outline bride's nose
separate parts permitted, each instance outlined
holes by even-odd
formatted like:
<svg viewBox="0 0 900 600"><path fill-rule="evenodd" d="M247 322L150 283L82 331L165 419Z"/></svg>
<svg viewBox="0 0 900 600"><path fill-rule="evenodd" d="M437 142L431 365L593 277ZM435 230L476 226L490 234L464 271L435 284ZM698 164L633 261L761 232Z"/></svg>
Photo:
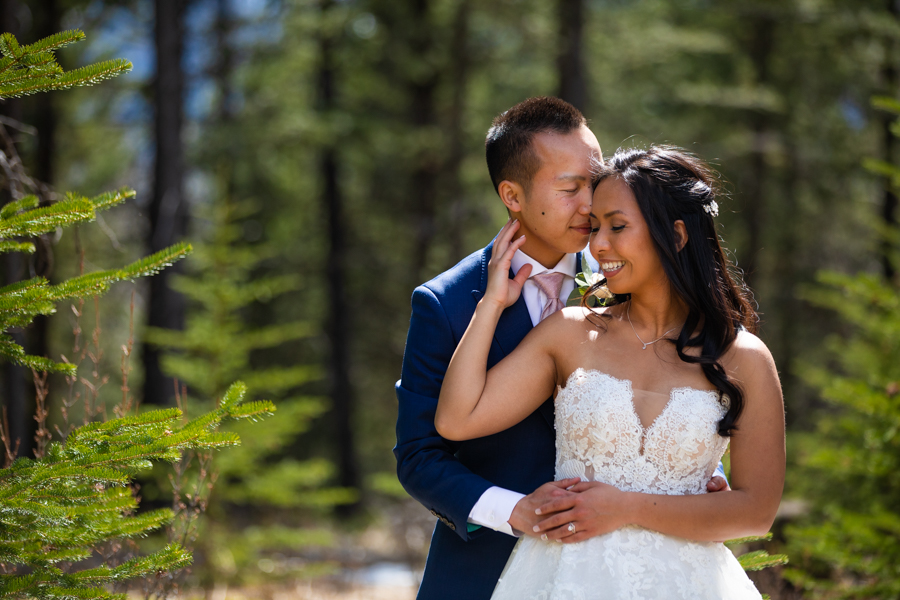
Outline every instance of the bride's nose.
<svg viewBox="0 0 900 600"><path fill-rule="evenodd" d="M605 233L598 230L592 234L589 244L591 250L591 254L596 258L599 254L609 249L609 241Z"/></svg>

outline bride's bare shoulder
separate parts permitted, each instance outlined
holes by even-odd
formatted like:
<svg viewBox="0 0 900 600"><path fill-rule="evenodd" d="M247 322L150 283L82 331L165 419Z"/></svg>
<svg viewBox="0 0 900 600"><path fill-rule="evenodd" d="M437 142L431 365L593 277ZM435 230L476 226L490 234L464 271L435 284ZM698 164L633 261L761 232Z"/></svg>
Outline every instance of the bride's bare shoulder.
<svg viewBox="0 0 900 600"><path fill-rule="evenodd" d="M723 358L726 368L741 379L745 379L753 375L760 375L764 373L777 378L777 370L771 352L762 340L756 335L745 330L741 330Z"/></svg>
<svg viewBox="0 0 900 600"><path fill-rule="evenodd" d="M572 306L564 308L546 319L539 325L550 331L557 333L564 332L568 339L580 332L590 333L601 329L605 330L611 315L608 308L591 309L579 306Z"/></svg>

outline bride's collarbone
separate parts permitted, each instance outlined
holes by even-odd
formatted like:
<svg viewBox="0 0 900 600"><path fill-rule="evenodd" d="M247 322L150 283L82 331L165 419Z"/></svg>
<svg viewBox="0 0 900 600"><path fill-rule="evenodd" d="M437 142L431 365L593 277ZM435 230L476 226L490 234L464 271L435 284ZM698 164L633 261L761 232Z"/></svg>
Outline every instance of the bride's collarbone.
<svg viewBox="0 0 900 600"><path fill-rule="evenodd" d="M602 351L604 352L575 352L564 358L560 365L561 380L559 384L562 388L578 370L588 373L595 372L607 375L615 379L628 382L633 392L651 394L651 402L657 402L653 398L663 397L666 401L673 390L684 388L690 388L702 391L716 391L715 387L705 378L701 366L682 362L673 351L671 356L645 356L632 352ZM635 393L635 403L642 402Z"/></svg>

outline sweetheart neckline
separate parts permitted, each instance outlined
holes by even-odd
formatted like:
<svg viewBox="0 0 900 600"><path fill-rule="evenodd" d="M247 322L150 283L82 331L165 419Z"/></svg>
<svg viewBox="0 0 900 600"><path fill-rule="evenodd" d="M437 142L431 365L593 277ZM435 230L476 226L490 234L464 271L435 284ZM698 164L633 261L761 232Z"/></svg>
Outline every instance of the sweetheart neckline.
<svg viewBox="0 0 900 600"><path fill-rule="evenodd" d="M718 402L719 390L704 390L689 386L673 387L668 394L668 398L664 407L647 428L643 425L634 403L634 393L633 382L629 379L622 379L596 369L586 369L578 366L567 378L564 386L558 386L557 399L564 390L569 388L572 378L580 372L584 374L597 374L608 378L616 382L626 384L629 394L628 402L633 416L641 430L641 441L639 455L644 456L645 442L653 428L670 407L676 392L685 391L694 391L713 396Z"/></svg>

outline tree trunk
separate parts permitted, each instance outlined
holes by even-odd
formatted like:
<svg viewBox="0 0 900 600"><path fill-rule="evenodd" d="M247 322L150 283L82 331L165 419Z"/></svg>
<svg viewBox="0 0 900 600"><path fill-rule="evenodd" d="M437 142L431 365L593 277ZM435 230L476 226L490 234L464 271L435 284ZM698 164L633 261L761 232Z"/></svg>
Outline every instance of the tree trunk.
<svg viewBox="0 0 900 600"><path fill-rule="evenodd" d="M444 171L447 177L446 187L449 198L449 261L448 268L464 255L463 234L466 220L461 168L465 153L463 123L463 117L465 113L465 94L470 62L467 40L468 36L470 8L469 0L460 0L452 27L450 81L452 87L447 126L449 139L448 148L448 155Z"/></svg>
<svg viewBox="0 0 900 600"><path fill-rule="evenodd" d="M765 187L769 174L766 160L767 140L771 130L768 113L761 111L750 114L750 126L752 134L753 144L751 151L749 177L742 183L743 193L743 214L748 233L747 251L741 257L746 280L749 284L755 278L759 263L758 258L763 242L762 237L766 216L766 194ZM756 74L756 84L761 86L767 84L769 80L768 64L773 45L773 31L776 24L769 14L753 15L751 25L752 31L748 49Z"/></svg>
<svg viewBox="0 0 900 600"><path fill-rule="evenodd" d="M437 147L429 146L420 150L411 175L411 214L413 218L413 243L411 288L427 278L424 272L436 231L437 182L441 169ZM438 68L428 67L429 72L409 81L408 86L410 102L409 113L411 130L431 130L432 135L416 136L416 140L432 139L438 128L435 98L439 80ZM426 57L431 55L434 42L434 33L429 20L429 0L411 0L412 13L410 37L411 56Z"/></svg>
<svg viewBox="0 0 900 600"><path fill-rule="evenodd" d="M217 0L217 8L216 19L214 27L217 53L212 75L216 81L219 92L219 96L214 111L214 117L217 123L231 121L234 115L234 91L231 78L234 71L234 53L229 42L229 38L233 29L233 23L229 10L230 0Z"/></svg>
<svg viewBox="0 0 900 600"><path fill-rule="evenodd" d="M34 96L32 108L33 116L31 120L37 131L37 147L34 174L41 187L39 191L42 206L47 206L54 199L53 186L55 178L55 157L58 115L54 94L45 93ZM36 35L34 41L50 36L62 30L60 8L58 0L41 0L41 10L34 11ZM36 252L31 258L31 269L34 274L50 279L54 262L51 234L45 234L36 239ZM49 316L38 315L34 320L29 332L29 352L39 356L49 357Z"/></svg>
<svg viewBox="0 0 900 600"><path fill-rule="evenodd" d="M331 139L323 148L319 161L322 209L327 221L327 252L324 271L328 286L329 310L326 330L330 343L329 372L331 404L331 416L338 456L339 485L359 490L360 484L353 420L355 409L355 399L349 369L352 327L348 320L353 313L348 302L343 274L347 266L346 246L347 242L342 190L339 185L339 167L335 141ZM334 47L337 41L331 34L323 33L319 39L318 110L326 118L337 109L335 84ZM359 511L359 502L354 504L338 506L338 512L346 516ZM325 19L334 5L333 0L322 0L321 15Z"/></svg>
<svg viewBox="0 0 900 600"><path fill-rule="evenodd" d="M897 67L894 61L896 51L894 39L890 38L885 41L887 49L885 53L886 60L883 69L883 77L886 96L897 98ZM898 224L898 199L893 186L889 182L884 189L882 204L881 217L887 227L896 228ZM895 119L894 115L885 115L882 121L883 143L883 157L886 162L894 165L896 140L891 130L892 124ZM887 239L882 242L881 255L882 273L888 281L895 281L897 277L896 266L893 262L893 253L898 249ZM900 10L897 0L888 0L888 12L892 18L892 22L897 23L900 16Z"/></svg>
<svg viewBox="0 0 900 600"><path fill-rule="evenodd" d="M156 252L185 238L189 215L183 188L183 149L182 144L183 102L183 74L181 65L183 49L183 18L186 0L157 0L155 4L155 35L157 70L154 86L156 150L153 194L148 210L149 230L146 242L149 252ZM184 322L184 299L170 288L171 277L182 270L180 262L149 279L148 326L183 330ZM159 349L144 343L143 358L145 373L143 401L154 404L174 404L174 381L161 372Z"/></svg>
<svg viewBox="0 0 900 600"><path fill-rule="evenodd" d="M4 360L2 367L2 383L3 405L6 410L10 437L13 446L18 445L18 456L32 456L33 440L35 428L33 401L26 384L29 375L26 369ZM3 254L0 260L2 267L2 284L6 285L22 280L25 272L25 263L21 254L11 252ZM15 0L5 0L0 6L0 30L11 33L21 41L22 33L18 17L20 3ZM21 100L13 98L0 101L0 114L18 122L22 121L23 112ZM4 184L0 190L0 206L16 199L13 192L13 183L4 179ZM23 331L12 330L8 332L17 344L24 346L25 338ZM17 132L7 127L7 133L13 138L17 137Z"/></svg>
<svg viewBox="0 0 900 600"><path fill-rule="evenodd" d="M583 112L587 109L587 81L583 53L583 33L585 14L584 0L557 0L557 11L559 22L559 43L560 52L557 58L557 62L559 77L559 85L558 96L576 107Z"/></svg>

